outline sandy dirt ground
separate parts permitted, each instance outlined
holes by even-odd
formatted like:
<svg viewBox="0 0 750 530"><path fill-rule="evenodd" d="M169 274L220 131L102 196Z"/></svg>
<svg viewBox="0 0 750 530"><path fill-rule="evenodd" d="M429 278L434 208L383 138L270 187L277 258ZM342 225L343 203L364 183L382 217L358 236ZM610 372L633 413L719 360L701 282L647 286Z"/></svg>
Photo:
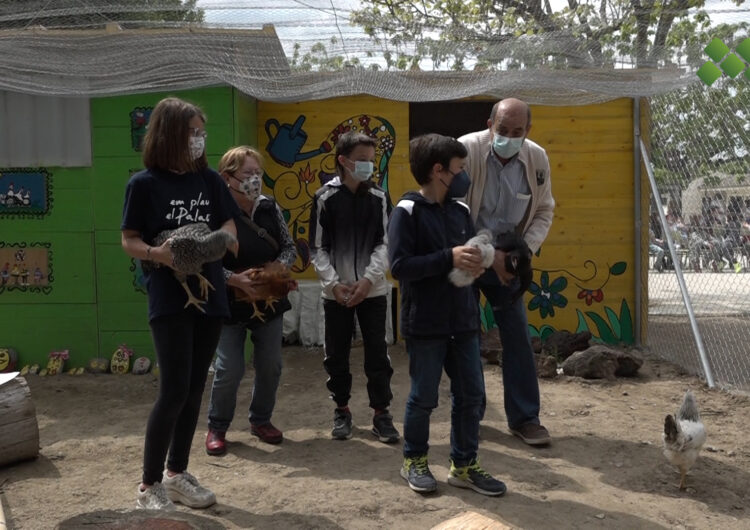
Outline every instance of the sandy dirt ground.
<svg viewBox="0 0 750 530"><path fill-rule="evenodd" d="M356 426L352 440L331 441L332 405L326 393L321 349L285 348L285 366L273 423L284 431L285 441L279 446L266 445L250 434L246 416L252 373L243 382L228 455L210 458L204 451L206 399L192 451L190 471L216 492L218 504L201 512L179 507L180 514L197 515L193 527L282 529L335 528L427 529L468 510L477 512L516 528L696 528L717 529L750 528L750 397L708 389L695 378L679 373L673 366L648 358L639 377L611 382L587 381L563 376L541 382L543 420L555 438L547 448L530 448L506 432L500 367L485 366L489 408L481 428L480 456L484 467L507 483L509 492L503 498L490 498L448 485L449 390L444 377L439 405L432 417L430 462L439 484L438 492L425 497L411 491L397 472L401 463L401 444L383 445L371 435L360 348L353 349L354 388L351 406ZM154 376L62 375L54 377L28 377L40 427L41 451L38 459L0 469L0 491L10 529L83 528L113 528L133 511L140 472L145 421L158 386ZM708 433L707 445L689 476L687 492L676 489L680 477L662 456L661 437L664 415L675 411L686 388L694 389ZM401 431L404 405L409 389L408 364L402 345L390 348L394 367L392 410Z"/></svg>

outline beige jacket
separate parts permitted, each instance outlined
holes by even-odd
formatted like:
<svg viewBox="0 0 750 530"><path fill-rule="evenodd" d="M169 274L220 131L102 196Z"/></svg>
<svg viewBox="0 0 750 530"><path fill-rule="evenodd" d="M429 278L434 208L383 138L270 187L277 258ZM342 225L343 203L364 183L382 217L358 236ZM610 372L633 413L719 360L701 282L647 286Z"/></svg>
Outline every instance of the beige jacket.
<svg viewBox="0 0 750 530"><path fill-rule="evenodd" d="M523 166L531 194L531 199L526 213L522 234L533 253L538 250L547 236L552 222L555 203L551 190L549 161L545 149L527 138L524 142L518 157ZM482 131L467 134L458 139L468 149L467 170L472 181L466 199L470 207L472 220L476 222L482 200L487 174L487 159L491 148L492 136L489 128Z"/></svg>

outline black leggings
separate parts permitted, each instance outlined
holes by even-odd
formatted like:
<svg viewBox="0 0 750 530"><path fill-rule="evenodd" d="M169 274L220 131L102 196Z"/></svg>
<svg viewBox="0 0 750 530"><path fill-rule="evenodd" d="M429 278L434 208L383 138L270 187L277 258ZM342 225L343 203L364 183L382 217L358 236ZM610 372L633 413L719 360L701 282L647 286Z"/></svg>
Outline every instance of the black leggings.
<svg viewBox="0 0 750 530"><path fill-rule="evenodd" d="M187 468L191 444L198 420L207 373L220 336L222 321L221 317L207 317L189 309L178 314L155 318L150 323L151 331L159 367L159 393L148 420L144 448L143 483L149 485L162 480L165 457L168 451L167 469L178 474Z"/></svg>

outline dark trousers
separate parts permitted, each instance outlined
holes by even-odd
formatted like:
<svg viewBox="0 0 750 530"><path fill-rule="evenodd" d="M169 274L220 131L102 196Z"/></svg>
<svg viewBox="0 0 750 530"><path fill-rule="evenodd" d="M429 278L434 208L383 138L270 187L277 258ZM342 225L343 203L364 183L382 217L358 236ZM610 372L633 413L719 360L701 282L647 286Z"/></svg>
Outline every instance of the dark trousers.
<svg viewBox="0 0 750 530"><path fill-rule="evenodd" d="M508 425L512 428L517 428L526 423L539 423L540 397L535 361L531 344L525 307L523 297L519 297L515 302L511 302L513 294L519 290L519 281L515 278L508 287L500 283L495 272L489 269L476 283L492 307L495 320L499 328L499 333L502 346L502 365L504 396L504 406Z"/></svg>
<svg viewBox="0 0 750 530"><path fill-rule="evenodd" d="M438 405L439 387L443 369L450 378L451 406L450 456L456 466L462 467L471 464L477 455L479 436L479 426L485 392L481 361L479 357L479 342L477 332L438 339L406 339L411 387L405 410L403 456L412 457L427 455L429 446L430 415Z"/></svg>
<svg viewBox="0 0 750 530"><path fill-rule="evenodd" d="M392 399L390 382L393 371L388 355L385 334L386 309L387 303L385 295L366 299L354 308L344 307L334 300L324 300L325 326L325 352L324 367L329 377L327 387L331 393L331 397L340 408L347 405L351 396L352 377L350 370L350 355L355 313L362 333L364 346L364 368L367 379L367 388L369 399L369 406L374 409L386 409Z"/></svg>
<svg viewBox="0 0 750 530"><path fill-rule="evenodd" d="M159 367L159 389L158 396L148 420L144 448L143 483L148 485L161 481L165 460L168 452L167 469L179 473L187 469L190 449L197 423L208 369L217 346L222 326L222 318L204 316L191 309L178 314L155 318L150 323L151 331Z"/></svg>

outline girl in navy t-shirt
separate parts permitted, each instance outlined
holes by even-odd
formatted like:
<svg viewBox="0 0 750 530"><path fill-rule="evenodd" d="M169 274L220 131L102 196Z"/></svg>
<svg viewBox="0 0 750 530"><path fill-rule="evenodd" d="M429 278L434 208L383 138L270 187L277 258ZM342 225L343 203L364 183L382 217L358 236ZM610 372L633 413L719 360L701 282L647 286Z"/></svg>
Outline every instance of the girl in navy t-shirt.
<svg viewBox="0 0 750 530"><path fill-rule="evenodd" d="M203 508L215 503L215 495L187 472L189 453L198 417L207 373L219 339L223 318L230 316L221 261L205 264L202 273L216 289L210 290L202 312L191 306L185 309L185 292L171 270L172 252L168 243L153 247L154 238L162 231L198 222L206 223L212 230L222 229L236 236L236 229L233 218L240 213L220 176L208 167L205 152L205 116L199 107L175 98L165 98L152 111L143 147L144 170L132 176L127 186L121 229L123 250L132 257L157 263L162 267L150 268L144 273L148 294L149 321L160 371L159 393L148 420L145 440L142 484L138 488L137 507L148 509L174 509L173 500L195 508ZM200 292L195 278L189 277L188 284L194 293Z"/></svg>

